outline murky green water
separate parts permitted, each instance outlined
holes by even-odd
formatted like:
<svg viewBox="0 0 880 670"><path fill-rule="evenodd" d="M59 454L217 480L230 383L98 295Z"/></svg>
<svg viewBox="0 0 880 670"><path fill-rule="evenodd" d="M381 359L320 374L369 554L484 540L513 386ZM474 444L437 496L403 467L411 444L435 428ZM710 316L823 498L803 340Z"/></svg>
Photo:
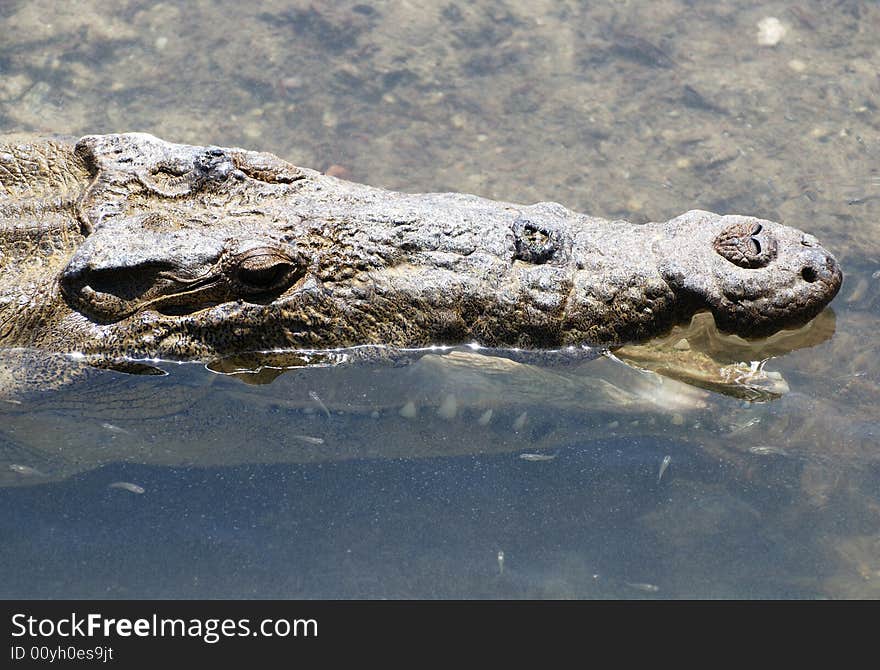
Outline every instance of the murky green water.
<svg viewBox="0 0 880 670"><path fill-rule="evenodd" d="M663 382L604 357L544 368L437 352L401 365L297 368L259 386L194 365L154 364L169 374L150 376L91 371L66 386L0 404L1 592L2 597L490 597L631 598L877 597L880 593L880 234L880 43L880 6L870 2L819 3L553 2L402 3L218 2L52 2L0 2L0 130L71 134L143 130L178 142L245 146L370 184L409 191L457 190L518 202L553 200L598 216L661 221L692 208L756 215L798 226L816 235L841 263L847 278L818 339L774 351L766 367L783 375L789 392L761 403Z"/></svg>

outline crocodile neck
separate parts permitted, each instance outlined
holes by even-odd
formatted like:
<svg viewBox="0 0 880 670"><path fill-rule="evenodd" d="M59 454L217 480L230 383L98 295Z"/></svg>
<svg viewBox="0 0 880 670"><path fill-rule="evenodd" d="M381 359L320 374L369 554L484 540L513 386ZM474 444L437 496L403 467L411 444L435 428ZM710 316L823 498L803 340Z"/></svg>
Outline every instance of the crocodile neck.
<svg viewBox="0 0 880 670"><path fill-rule="evenodd" d="M76 213L83 183L89 174L86 167L68 142L49 140L34 144L23 139L19 144L9 140L2 148L4 165L16 165L16 171L3 172L0 181L0 276L4 277L0 285L0 345L26 346L35 343L48 325L61 319L68 309L61 298L58 283L58 276L84 238Z"/></svg>

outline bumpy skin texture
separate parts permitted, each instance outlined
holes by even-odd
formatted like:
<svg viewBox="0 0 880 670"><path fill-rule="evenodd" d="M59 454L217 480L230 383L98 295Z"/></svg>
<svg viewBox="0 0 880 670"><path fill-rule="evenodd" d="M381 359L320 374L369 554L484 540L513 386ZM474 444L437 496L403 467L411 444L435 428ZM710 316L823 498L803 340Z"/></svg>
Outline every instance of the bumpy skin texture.
<svg viewBox="0 0 880 670"><path fill-rule="evenodd" d="M526 206L458 194L401 194L344 181L289 164L272 155L236 149L172 144L143 133L83 137L75 145L55 140L6 140L0 147L0 344L97 354L201 359L243 351L279 348L327 348L376 343L403 347L475 341L493 347L549 348L576 344L615 345L654 337L700 310L711 309L720 328L754 337L803 323L819 313L838 291L843 277L836 262L809 234L769 221L693 210L668 222L639 225L590 217L549 202Z"/></svg>

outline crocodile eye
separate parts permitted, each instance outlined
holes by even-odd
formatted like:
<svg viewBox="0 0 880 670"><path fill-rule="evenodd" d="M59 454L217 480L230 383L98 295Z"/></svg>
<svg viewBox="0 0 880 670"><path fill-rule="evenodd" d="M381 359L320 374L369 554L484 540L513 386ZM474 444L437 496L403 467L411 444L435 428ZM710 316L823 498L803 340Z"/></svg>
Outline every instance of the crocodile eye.
<svg viewBox="0 0 880 670"><path fill-rule="evenodd" d="M296 278L299 267L292 258L276 249L263 249L250 249L237 258L234 273L234 279L243 293L260 293L284 289Z"/></svg>
<svg viewBox="0 0 880 670"><path fill-rule="evenodd" d="M514 259L534 264L542 264L546 263L558 255L560 251L560 245L558 237L550 228L523 218L518 218L512 225L514 236Z"/></svg>
<svg viewBox="0 0 880 670"><path fill-rule="evenodd" d="M238 277L242 283L255 287L270 288L283 278L286 273L290 271L292 265L285 263L277 263L270 265L266 265L258 267L243 267L239 268Z"/></svg>

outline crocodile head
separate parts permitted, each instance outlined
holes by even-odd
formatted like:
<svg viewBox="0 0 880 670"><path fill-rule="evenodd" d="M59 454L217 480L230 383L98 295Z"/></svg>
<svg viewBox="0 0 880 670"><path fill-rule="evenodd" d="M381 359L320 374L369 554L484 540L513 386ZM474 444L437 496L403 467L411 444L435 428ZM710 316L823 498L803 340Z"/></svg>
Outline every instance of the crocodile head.
<svg viewBox="0 0 880 670"><path fill-rule="evenodd" d="M735 215L720 215L694 209L668 222L652 245L662 277L677 293L687 296L710 309L719 328L725 331L753 337L768 335L783 328L799 326L816 316L836 295L844 277L837 262L811 235L794 228L759 218Z"/></svg>
<svg viewBox="0 0 880 670"><path fill-rule="evenodd" d="M758 219L691 212L669 222L642 225L592 218L550 202L527 206L459 194L403 194L338 180L288 163L272 155L236 149L173 144L143 133L83 137L75 146L37 145L0 153L11 166L0 174L21 175L21 192L0 203L11 245L3 247L4 220L0 220L0 325L0 343L88 353L202 359L248 351L279 349L322 349L371 343L407 347L475 341L485 345L541 348L583 344L613 345L655 337L704 308L712 311L720 327L748 337L808 321L833 298L841 283L840 268L812 237L794 229ZM23 240L26 235L39 238L58 221L62 232L45 257L37 258Z"/></svg>

